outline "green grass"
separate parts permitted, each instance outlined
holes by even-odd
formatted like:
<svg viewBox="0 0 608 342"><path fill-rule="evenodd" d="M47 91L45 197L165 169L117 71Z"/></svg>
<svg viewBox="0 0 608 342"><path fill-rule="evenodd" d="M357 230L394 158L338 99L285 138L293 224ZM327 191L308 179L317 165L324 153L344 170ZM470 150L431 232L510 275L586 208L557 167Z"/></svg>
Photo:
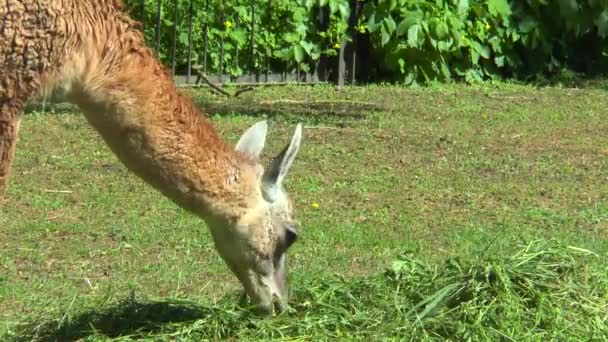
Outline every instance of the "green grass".
<svg viewBox="0 0 608 342"><path fill-rule="evenodd" d="M280 338L302 340L397 338L420 340L602 340L608 336L608 172L608 122L605 118L608 98L601 89L537 88L504 84L497 86L442 86L419 89L377 87L337 89L329 86L262 88L235 99L215 98L202 91L191 91L198 103L213 110L212 120L222 135L234 143L248 126L265 117L271 122L265 157L278 152L287 142L297 122L305 122L302 148L287 181L304 231L291 252L291 311L275 319L259 319L236 307L238 284L219 258L203 221L181 210L125 170L76 110L65 109L54 112L33 110L24 115L11 185L0 215L0 340L96 340L144 338L149 340L260 339Z"/></svg>

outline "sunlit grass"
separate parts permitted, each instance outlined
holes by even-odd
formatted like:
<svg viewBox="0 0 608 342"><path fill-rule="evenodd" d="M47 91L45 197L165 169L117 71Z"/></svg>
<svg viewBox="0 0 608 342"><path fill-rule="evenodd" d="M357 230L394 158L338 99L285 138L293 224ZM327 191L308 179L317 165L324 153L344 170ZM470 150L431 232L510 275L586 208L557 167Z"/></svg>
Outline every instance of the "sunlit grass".
<svg viewBox="0 0 608 342"><path fill-rule="evenodd" d="M608 194L608 124L604 114L608 101L603 90L543 89L510 85L472 87L459 85L417 89L390 87L347 88L319 87L288 87L259 89L235 99L212 97L202 90L193 91L198 103L213 111L212 119L219 132L233 143L248 126L266 117L271 125L264 159L278 152L288 141L297 122L305 122L303 144L286 185L295 202L298 218L303 224L300 240L290 252L291 311L274 319L262 320L237 307L238 283L216 253L204 222L180 209L125 170L75 109L62 109L55 113L34 109L24 116L9 193L0 211L0 323L0 339L87 340L143 338L151 340L258 339L279 338L305 340L400 338L420 340L602 340L606 333Z"/></svg>

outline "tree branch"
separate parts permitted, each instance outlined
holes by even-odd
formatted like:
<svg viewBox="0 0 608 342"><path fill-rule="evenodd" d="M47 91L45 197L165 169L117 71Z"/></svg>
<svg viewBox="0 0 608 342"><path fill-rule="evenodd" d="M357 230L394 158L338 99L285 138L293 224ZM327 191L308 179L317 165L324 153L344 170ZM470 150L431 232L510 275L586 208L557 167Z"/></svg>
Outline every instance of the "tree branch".
<svg viewBox="0 0 608 342"><path fill-rule="evenodd" d="M197 65L198 66L193 66L192 68L197 74L199 79L202 79L207 85L218 93L224 95L228 97L237 97L243 93L249 91L253 91L254 89L253 87L249 87L241 89L240 89L233 94L230 93L223 89L219 86L210 81L206 75L202 72L200 71L201 67Z"/></svg>

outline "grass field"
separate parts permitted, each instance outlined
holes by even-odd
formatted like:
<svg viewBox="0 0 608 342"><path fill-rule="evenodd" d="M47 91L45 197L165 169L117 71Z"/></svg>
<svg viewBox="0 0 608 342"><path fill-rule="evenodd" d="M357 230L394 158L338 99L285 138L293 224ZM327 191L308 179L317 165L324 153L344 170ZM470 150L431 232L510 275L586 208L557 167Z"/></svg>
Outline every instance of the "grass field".
<svg viewBox="0 0 608 342"><path fill-rule="evenodd" d="M266 156L273 155L288 142L297 121L305 124L303 143L286 185L294 199L303 228L298 242L291 250L291 311L273 319L259 319L236 307L239 285L218 256L204 222L183 211L126 171L77 111L34 108L24 115L9 193L0 210L0 340L167 340L240 339L331 340L335 339L480 340L524 341L608 339L608 97L603 89L537 88L505 84L497 86L446 86L417 89L382 87L336 89L329 86L262 88L233 100L209 96L204 90L191 92L198 102L218 113L211 118L222 135L234 143L248 126L266 117L270 124Z"/></svg>

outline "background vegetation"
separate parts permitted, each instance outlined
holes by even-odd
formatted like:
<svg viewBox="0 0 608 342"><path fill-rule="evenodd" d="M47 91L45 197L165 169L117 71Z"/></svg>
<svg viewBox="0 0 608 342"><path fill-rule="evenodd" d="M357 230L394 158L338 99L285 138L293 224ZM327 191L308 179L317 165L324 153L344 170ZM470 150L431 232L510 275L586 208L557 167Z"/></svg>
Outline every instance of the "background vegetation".
<svg viewBox="0 0 608 342"><path fill-rule="evenodd" d="M177 24L176 57L179 71L183 71L188 57L188 44L191 38L194 47L192 58L202 64L207 27L207 64L211 72L218 72L222 53L225 59L225 70L234 75L266 68L267 57L273 71L313 70L322 55L335 56L339 48L353 41L362 58L359 78L371 81L396 81L408 84L453 80L477 81L486 79L507 78L525 79L558 75L565 71L593 75L604 73L607 67L608 2L597 0L563 0L555 1L533 0L361 0L352 3L348 0L263 0L254 2L242 0L161 0L160 55L168 64L171 57L173 25ZM156 27L158 1L145 0L145 14L141 16L141 0L128 0L133 14L145 23L147 38L152 46L156 46ZM189 35L190 6L192 6L192 36ZM254 26L252 59L251 31L252 22Z"/></svg>

